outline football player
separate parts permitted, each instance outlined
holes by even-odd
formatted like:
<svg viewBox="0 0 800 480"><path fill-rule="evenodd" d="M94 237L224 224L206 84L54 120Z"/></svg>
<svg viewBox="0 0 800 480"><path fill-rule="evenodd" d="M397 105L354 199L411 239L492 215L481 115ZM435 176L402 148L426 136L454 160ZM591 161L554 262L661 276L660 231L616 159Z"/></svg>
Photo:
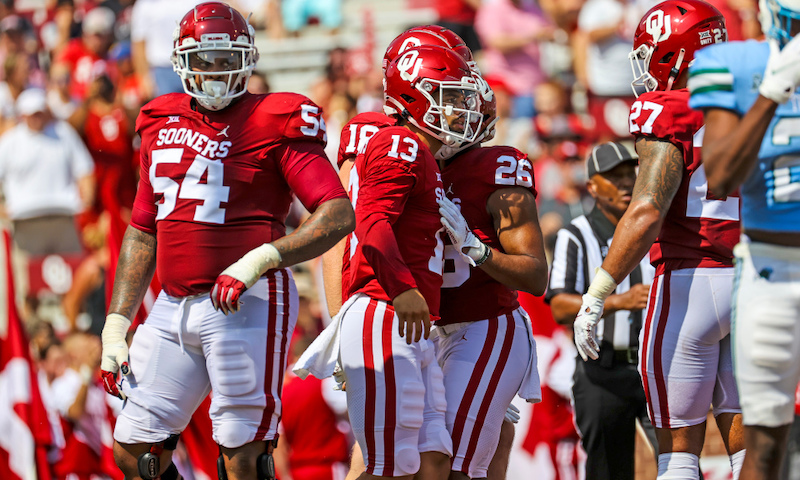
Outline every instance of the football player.
<svg viewBox="0 0 800 480"><path fill-rule="evenodd" d="M797 293L800 264L800 127L800 100L795 91L800 81L800 3L796 0L761 0L760 17L766 41L749 41L714 46L699 52L690 71L691 107L703 110L706 128L703 146L703 161L706 166L709 188L720 197L741 189L742 237L735 250L736 272L734 293L736 372L740 392L747 452L740 478L755 479L779 478L793 413L795 388L800 378L800 329L800 298Z"/></svg>
<svg viewBox="0 0 800 480"><path fill-rule="evenodd" d="M449 49L433 46L411 47L390 63L385 73L387 102L399 113L396 125L379 129L357 156L350 174L350 196L356 211L356 230L349 240L349 279L345 282L347 301L342 308L339 359L346 378L349 417L367 469L360 478L408 478L447 479L453 445L445 425L445 402L441 372L429 334L431 319L439 315L443 246L437 201L444 197L439 168L434 156L444 144L456 149L459 144L475 141L478 132L469 126L481 121L479 90L464 59Z"/></svg>
<svg viewBox="0 0 800 480"><path fill-rule="evenodd" d="M651 421L655 426L659 447L658 478L694 479L699 477L699 456L704 442L706 417L711 404L732 464L733 477L737 479L744 454L740 410L732 363L730 331L731 293L733 286L732 250L738 236L739 198L732 192L721 193L709 188L699 154L703 139L703 114L689 109L687 83L689 66L700 47L726 41L725 20L717 9L700 0L669 0L652 7L641 20L635 34L631 59L635 78L632 86L647 89L632 105L629 118L630 132L635 136L640 165L629 208L620 221L609 251L586 293L574 324L575 342L583 360L599 358L595 329L603 314L603 302L649 250L656 272L640 337L639 367Z"/></svg>
<svg viewBox="0 0 800 480"><path fill-rule="evenodd" d="M253 29L239 13L224 3L212 2L197 5L184 16L176 30L172 61L186 92L160 96L143 107L135 126L141 138L141 176L131 221L122 245L109 312L103 332L103 378L108 392L128 399L116 423L114 452L117 463L127 479L174 478L179 474L170 460L177 438L202 400L213 390L210 412L214 439L220 446L220 474L231 480L275 478L270 453L281 412L280 394L288 347L297 314L297 292L288 266L320 255L354 228L354 214L347 196L325 155L325 126L318 106L299 94L285 93L254 95L247 92L247 83L258 59ZM129 352L125 335L156 268L163 288L145 324L136 331ZM294 194L313 215L288 236L284 223ZM125 375L121 386L115 382L118 369Z"/></svg>

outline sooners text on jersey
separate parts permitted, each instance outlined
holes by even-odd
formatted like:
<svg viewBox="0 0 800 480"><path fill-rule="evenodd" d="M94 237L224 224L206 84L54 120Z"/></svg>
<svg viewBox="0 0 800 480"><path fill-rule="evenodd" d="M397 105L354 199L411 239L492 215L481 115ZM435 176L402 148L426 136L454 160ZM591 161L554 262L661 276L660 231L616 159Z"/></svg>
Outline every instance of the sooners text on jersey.
<svg viewBox="0 0 800 480"><path fill-rule="evenodd" d="M492 193L500 189L518 187L528 189L536 196L535 184L530 161L527 155L512 147L495 146L470 149L452 158L442 171L443 183L447 196L457 204L473 232L482 242L502 252L503 250L497 235L492 216L487 212L487 202ZM491 277L478 268L474 268L462 260L445 235L445 256L441 311L439 324L444 324L488 319L510 312L519 306L516 292Z"/></svg>
<svg viewBox="0 0 800 480"><path fill-rule="evenodd" d="M732 267L732 250L739 237L739 195L723 198L716 197L709 191L700 155L704 130L702 113L688 107L689 93L687 89L670 91L656 91L643 94L632 105L629 120L630 132L637 137L644 135L666 140L675 145L683 155L685 172L680 186L673 200L657 239L650 251L650 259L658 275L671 270L701 267Z"/></svg>
<svg viewBox="0 0 800 480"><path fill-rule="evenodd" d="M369 141L364 152L357 156L350 178L350 195L356 211L356 230L350 237L350 279L347 296L360 292L380 300L391 301L392 289L400 288L397 282L414 283L427 301L431 314L438 315L442 272L443 241L439 233L443 231L438 210L437 199L444 195L439 168L429 149L409 129L402 127L385 127L376 132ZM385 220L389 222L402 259L393 259L387 251L380 251L382 265L371 265L367 259L372 252L364 253L364 247L384 250L380 240L365 233L370 231L370 226ZM399 260L407 267L413 279L401 280L402 274L394 268Z"/></svg>
<svg viewBox="0 0 800 480"><path fill-rule="evenodd" d="M307 209L314 211L323 201L346 196L335 172L324 154L325 126L317 106L301 95L284 93L262 95L245 95L226 109L206 115L193 110L191 97L184 94L163 95L143 107L135 126L142 139L140 181L131 222L134 227L157 235L157 270L165 292L181 297L209 291L219 273L248 251L285 235L284 222L294 193Z"/></svg>

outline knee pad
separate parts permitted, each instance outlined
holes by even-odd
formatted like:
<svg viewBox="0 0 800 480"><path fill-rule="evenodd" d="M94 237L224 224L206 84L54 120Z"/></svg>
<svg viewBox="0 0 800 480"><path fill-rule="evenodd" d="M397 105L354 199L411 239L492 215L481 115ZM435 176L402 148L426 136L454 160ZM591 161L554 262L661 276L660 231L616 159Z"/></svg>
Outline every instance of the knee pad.
<svg viewBox="0 0 800 480"><path fill-rule="evenodd" d="M139 475L143 480L153 480L159 477L160 467L160 456L164 450L175 450L180 434L174 434L169 437L163 442L152 444L149 451L142 454L137 458L137 464ZM176 479L178 473L173 463L165 472L165 476L168 472L173 477L164 477L164 480L169 480Z"/></svg>
<svg viewBox="0 0 800 480"><path fill-rule="evenodd" d="M257 480L275 480L275 473L274 460L272 454L269 452L263 452L258 456L256 464L257 468Z"/></svg>
<svg viewBox="0 0 800 480"><path fill-rule="evenodd" d="M257 475L257 480L275 480L275 473L274 460L271 452L265 451L258 456L256 461ZM217 462L218 476L219 480L228 480L227 473L222 452L220 451ZM271 442L273 448L277 446L277 438Z"/></svg>
<svg viewBox="0 0 800 480"><path fill-rule="evenodd" d="M419 471L420 465L420 454L416 445L397 445L395 452L395 471L398 476L408 475L412 475Z"/></svg>

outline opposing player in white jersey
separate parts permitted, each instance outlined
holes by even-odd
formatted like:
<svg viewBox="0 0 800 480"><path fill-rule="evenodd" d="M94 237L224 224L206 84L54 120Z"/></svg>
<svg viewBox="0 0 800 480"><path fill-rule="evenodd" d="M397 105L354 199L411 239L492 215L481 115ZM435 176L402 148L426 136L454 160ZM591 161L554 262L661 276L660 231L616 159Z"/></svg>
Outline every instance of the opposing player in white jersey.
<svg viewBox="0 0 800 480"><path fill-rule="evenodd" d="M214 441L220 445L220 475L232 480L274 479L271 454L281 413L280 397L288 347L297 314L297 292L288 266L321 255L354 227L354 215L348 199L324 153L325 131L319 108L304 96L288 93L257 95L247 93L247 81L258 60L253 29L237 11L220 2L207 2L190 9L176 29L173 62L186 92L163 95L144 106L135 125L142 140L140 181L131 221L122 245L108 316L103 331L102 375L108 392L127 399L114 429L116 463L128 479L176 479L178 474L170 460L177 438L209 391L213 392L210 411ZM145 323L138 328L129 351L124 337L157 268L163 288ZM287 236L284 223L294 195L313 213L305 223ZM120 388L114 377L120 369L126 378Z"/></svg>
<svg viewBox="0 0 800 480"><path fill-rule="evenodd" d="M800 219L800 98L795 90L800 82L800 3L796 0L761 0L760 17L767 40L716 45L700 52L690 70L691 107L703 110L706 124L703 156L710 188L722 196L740 189L742 198L742 237L735 249L736 267L734 310L735 367L741 398L747 453L740 479L778 479L793 417L795 388L800 377Z"/></svg>
<svg viewBox="0 0 800 480"><path fill-rule="evenodd" d="M640 336L640 371L651 420L655 426L659 446L658 479L696 479L699 475L699 457L704 443L706 418L711 405L731 461L733 478L737 478L744 455L739 402L733 371L730 334L731 294L733 286L732 250L738 234L739 199L730 192L723 196L708 188L699 154L703 136L702 114L688 108L688 68L698 50L709 44L726 41L725 18L712 6L700 0L667 0L646 12L636 31L631 59L634 70L634 86L643 86L647 91L632 104L629 120L630 131L635 137L640 166L630 206L620 221L606 257L583 298L581 309L574 323L575 343L584 359L598 357L595 328L603 313L603 302L648 251L657 274L651 288L646 317Z"/></svg>

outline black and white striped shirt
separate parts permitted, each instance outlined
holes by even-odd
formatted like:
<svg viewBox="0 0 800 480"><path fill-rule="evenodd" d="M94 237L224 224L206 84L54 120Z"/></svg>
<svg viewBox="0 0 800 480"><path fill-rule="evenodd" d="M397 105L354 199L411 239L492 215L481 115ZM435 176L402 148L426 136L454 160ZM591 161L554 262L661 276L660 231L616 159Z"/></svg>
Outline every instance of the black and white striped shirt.
<svg viewBox="0 0 800 480"><path fill-rule="evenodd" d="M554 296L563 293L583 295L587 290L596 268L601 266L612 240L615 227L596 206L589 214L578 217L558 232L545 301L549 303ZM613 314L599 320L597 329L598 341L613 344L615 350L624 350L637 347L639 330L642 324L642 311L619 310ZM618 285L615 293L620 294L629 290L631 286L639 283L652 284L655 271L649 262L649 254L645 256L633 272Z"/></svg>

